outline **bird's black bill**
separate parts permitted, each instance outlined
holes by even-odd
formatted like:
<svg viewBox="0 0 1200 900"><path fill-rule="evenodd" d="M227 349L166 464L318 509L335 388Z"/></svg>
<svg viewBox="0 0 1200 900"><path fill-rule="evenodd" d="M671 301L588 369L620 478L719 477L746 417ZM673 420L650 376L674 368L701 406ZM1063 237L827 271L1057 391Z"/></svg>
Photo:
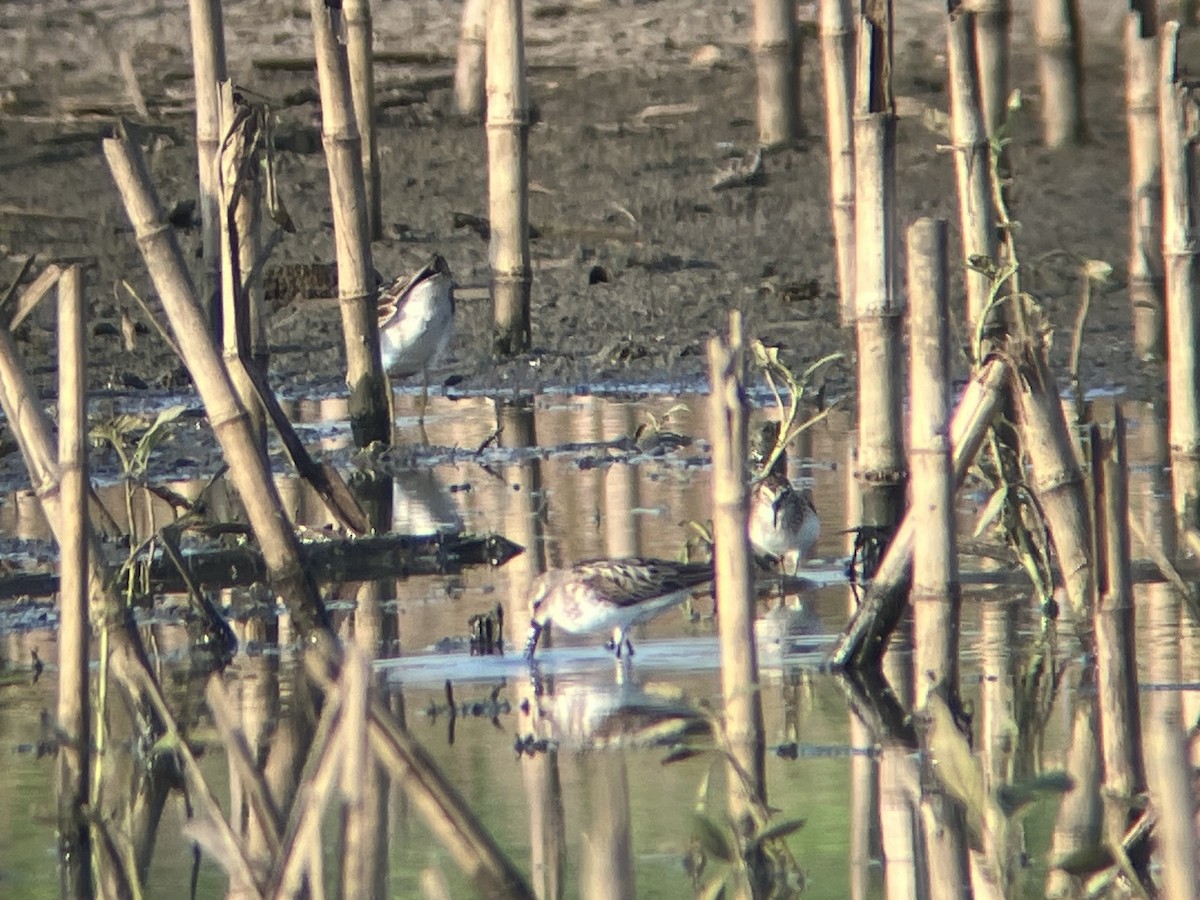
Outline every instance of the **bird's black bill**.
<svg viewBox="0 0 1200 900"><path fill-rule="evenodd" d="M524 657L528 659L532 659L538 643L540 635L544 628L544 626L536 622L531 622L530 630L524 650Z"/></svg>

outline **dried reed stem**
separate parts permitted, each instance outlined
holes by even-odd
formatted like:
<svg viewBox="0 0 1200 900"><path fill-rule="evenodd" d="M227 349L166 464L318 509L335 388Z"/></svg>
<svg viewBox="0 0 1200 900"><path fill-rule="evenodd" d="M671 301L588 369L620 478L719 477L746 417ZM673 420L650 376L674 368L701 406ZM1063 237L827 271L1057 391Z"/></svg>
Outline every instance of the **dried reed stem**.
<svg viewBox="0 0 1200 900"><path fill-rule="evenodd" d="M1126 19L1124 41L1126 84L1126 110L1130 149L1130 228L1129 293L1132 310L1134 349L1142 359L1161 359L1165 352L1162 239L1162 184L1158 102L1159 65L1154 0L1134 0Z"/></svg>
<svg viewBox="0 0 1200 900"><path fill-rule="evenodd" d="M867 597L853 614L831 654L831 665L840 668L865 668L878 665L892 631L904 612L909 583L915 534L915 523L910 512L900 525L876 572ZM1001 404L1011 365L1005 360L994 357L974 376L961 397L950 426L955 488L960 486L986 436L993 417Z"/></svg>
<svg viewBox="0 0 1200 900"><path fill-rule="evenodd" d="M530 293L532 276L529 251L527 138L529 122L523 43L522 0L489 0L487 11L486 69L487 103L487 139L490 230L489 258L492 276L493 322L493 352L502 358L527 351L531 343Z"/></svg>
<svg viewBox="0 0 1200 900"><path fill-rule="evenodd" d="M876 19L860 15L858 31L858 68L855 107L855 236L856 258L855 291L858 376L858 462L856 476L862 483L861 525L886 542L903 513L905 470L901 424L900 327L903 305L896 289L896 229L895 184L896 120L891 80L891 3L880 3Z"/></svg>
<svg viewBox="0 0 1200 900"><path fill-rule="evenodd" d="M298 542L286 519L273 479L260 452L245 411L239 404L228 375L204 327L191 281L173 231L166 225L138 147L123 135L103 141L104 151L153 282L164 305L184 361L194 379L218 441L230 466L230 477L242 500L261 548L272 583L286 603L298 629L304 636L328 627L328 619L310 574L301 565Z"/></svg>
<svg viewBox="0 0 1200 900"><path fill-rule="evenodd" d="M1084 136L1084 113L1082 95L1083 78L1082 49L1078 0L1036 0L1033 4L1033 22L1038 55L1038 67L1041 92L1044 143L1051 148L1080 142Z"/></svg>
<svg viewBox="0 0 1200 900"><path fill-rule="evenodd" d="M455 104L457 111L462 115L474 118L482 118L485 108L485 59L487 0L464 0L454 82Z"/></svg>
<svg viewBox="0 0 1200 900"><path fill-rule="evenodd" d="M947 30L947 57L949 71L951 142L953 147L967 290L967 333L973 338L990 297L992 286L986 262L997 265L999 261L996 209L993 203L991 150L980 100L975 34L977 24L972 14L960 10L949 15Z"/></svg>
<svg viewBox="0 0 1200 900"><path fill-rule="evenodd" d="M1066 756L1065 771L1072 781L1072 789L1062 796L1051 839L1050 859L1054 862L1065 860L1098 846L1102 839L1100 792L1101 783L1098 711L1090 669L1084 668L1078 682L1070 692L1072 699L1072 719L1070 743ZM1075 876L1057 867L1048 872L1044 895L1049 898L1066 898L1074 895Z"/></svg>
<svg viewBox="0 0 1200 900"><path fill-rule="evenodd" d="M758 141L761 147L777 147L795 139L799 132L797 96L799 85L793 3L789 0L753 0L753 47L756 63L757 93Z"/></svg>
<svg viewBox="0 0 1200 900"><path fill-rule="evenodd" d="M993 135L1004 118L1008 99L1011 13L1010 0L963 0L963 8L975 16L974 41L980 98L987 135Z"/></svg>
<svg viewBox="0 0 1200 900"><path fill-rule="evenodd" d="M350 388L349 409L352 431L357 446L364 446L374 441L390 442L391 432L387 393L381 365L374 278L362 160L362 145L351 96L346 53L333 32L332 10L324 0L311 0L311 13L321 102L323 142L328 166L338 273L338 292L347 358L347 381Z"/></svg>
<svg viewBox="0 0 1200 900"><path fill-rule="evenodd" d="M1195 236L1196 217L1190 201L1194 186L1187 133L1190 89L1179 80L1177 61L1180 25L1170 21L1163 26L1160 67L1159 106L1162 159L1163 225L1168 363L1167 372L1169 420L1168 429L1175 508L1181 529L1197 524L1200 491L1200 362L1197 358L1197 341L1200 336L1196 306L1196 259Z"/></svg>
<svg viewBox="0 0 1200 900"><path fill-rule="evenodd" d="M59 459L61 524L57 532L60 546L58 724L64 737L59 746L56 790L58 799L58 831L62 896L92 897L90 832L85 810L88 803L91 747L88 652L90 634L88 568L89 535L88 502L85 309L80 266L72 265L64 270L58 284Z"/></svg>
<svg viewBox="0 0 1200 900"><path fill-rule="evenodd" d="M345 0L344 11L347 29L347 45L351 91L356 120L362 144L361 163L364 175L368 233L373 241L382 238L381 184L377 136L375 124L375 88L373 62L373 36L370 0Z"/></svg>
<svg viewBox="0 0 1200 900"><path fill-rule="evenodd" d="M851 0L820 0L820 25L822 64L824 77L832 212L842 326L853 327L856 317L854 282L855 246L854 205L855 201L852 108L855 36L852 25L853 17Z"/></svg>
<svg viewBox="0 0 1200 900"><path fill-rule="evenodd" d="M221 0L189 0L189 10L193 56L194 89L196 104L196 136L198 160L202 247L205 275L201 300L210 324L210 332L215 336L221 333L220 280L221 251L220 226L222 216L216 164L221 137L219 83L227 79Z"/></svg>
<svg viewBox="0 0 1200 900"><path fill-rule="evenodd" d="M1138 814L1130 800L1146 790L1142 756L1132 581L1130 570L1131 547L1128 520L1128 494L1124 419L1118 405L1109 436L1102 436L1098 428L1093 429L1092 454L1096 500L1097 600L1095 615L1097 681L1106 810L1105 837L1109 846L1118 846Z"/></svg>

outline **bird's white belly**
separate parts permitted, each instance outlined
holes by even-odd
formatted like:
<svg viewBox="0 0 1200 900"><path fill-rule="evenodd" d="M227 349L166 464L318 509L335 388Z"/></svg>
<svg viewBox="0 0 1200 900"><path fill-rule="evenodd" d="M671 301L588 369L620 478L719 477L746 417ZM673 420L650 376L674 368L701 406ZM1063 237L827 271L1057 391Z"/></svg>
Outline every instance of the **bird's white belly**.
<svg viewBox="0 0 1200 900"><path fill-rule="evenodd" d="M404 309L402 318L392 326L380 333L381 353L385 369L396 375L411 375L424 370L435 358L443 353L451 337L453 318L449 305L430 302L410 302Z"/></svg>

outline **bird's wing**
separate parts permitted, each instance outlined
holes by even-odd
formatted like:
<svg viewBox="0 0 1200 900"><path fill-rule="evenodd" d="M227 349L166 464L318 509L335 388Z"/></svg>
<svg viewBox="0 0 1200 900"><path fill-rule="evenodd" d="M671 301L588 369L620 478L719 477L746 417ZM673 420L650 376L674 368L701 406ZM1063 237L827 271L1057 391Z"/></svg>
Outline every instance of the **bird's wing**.
<svg viewBox="0 0 1200 900"><path fill-rule="evenodd" d="M662 560L633 558L624 560L598 560L581 563L575 567L580 578L594 591L617 606L627 606L704 583L712 578L712 568L709 564L678 563Z"/></svg>

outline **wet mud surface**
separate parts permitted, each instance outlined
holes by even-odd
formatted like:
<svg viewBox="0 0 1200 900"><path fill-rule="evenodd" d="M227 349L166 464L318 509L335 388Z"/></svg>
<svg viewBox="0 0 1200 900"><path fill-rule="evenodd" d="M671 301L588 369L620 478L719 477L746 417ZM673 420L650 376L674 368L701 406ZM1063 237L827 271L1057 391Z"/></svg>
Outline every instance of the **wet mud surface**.
<svg viewBox="0 0 1200 900"><path fill-rule="evenodd" d="M439 376L465 392L655 385L674 389L703 383L707 335L725 328L729 309L743 310L749 334L783 347L782 360L796 368L852 344L839 326L818 49L811 36L806 47L804 141L769 155L757 185L713 191L720 170L755 146L753 61L746 13L731 4L658 3L527 4L531 98L539 113L529 138L534 267L532 352L513 361L492 359L486 241L455 223L455 214L486 215L485 135L481 125L454 116L450 83L458 9L425 2L376 10L376 51L422 51L434 58L421 65L378 64L379 94L388 102L378 122L386 238L373 246L376 267L387 277L418 266L435 250L446 256L461 287L456 337ZM0 279L11 279L28 253L46 261L86 257L91 320L91 379L96 390L127 400L187 385L173 357L150 328L126 351L119 330L121 311L146 324L119 284L122 280L157 304L97 141L117 113L135 121L163 204L168 209L196 197L187 10L121 5L52 3L36 11L9 9L0 16L0 47L10 61L0 99ZM1019 49L1011 77L1027 98L1012 147L1014 216L1018 220L1026 286L1040 295L1058 335L1053 359L1062 373L1078 304L1081 261L1095 258L1115 265L1113 281L1093 299L1083 355L1084 386L1150 392L1158 378L1142 379L1131 349L1125 270L1128 216L1126 142L1116 15L1100 11L1087 19L1089 141L1057 152L1040 147L1035 61ZM276 264L327 263L334 254L314 73L267 69L262 62L308 54L307 3L233 4L225 11L231 72L238 83L270 99L277 116L277 170L283 197L299 229L274 251ZM896 91L900 101L898 203L902 224L921 214L957 219L951 159L925 111L946 109L942 23L935 4L904 5L898 21ZM290 302L284 296L270 318L272 382L285 394L339 390L343 355L337 306L327 298ZM20 346L47 396L52 395L54 311L46 301L19 333ZM115 47L127 46L150 116L133 111ZM196 276L200 271L198 228L175 229ZM833 392L850 391L852 369L833 372ZM1031 26L1019 12L1015 30L1018 46ZM953 278L954 302L963 303L961 281ZM707 65L692 60L707 44Z"/></svg>

